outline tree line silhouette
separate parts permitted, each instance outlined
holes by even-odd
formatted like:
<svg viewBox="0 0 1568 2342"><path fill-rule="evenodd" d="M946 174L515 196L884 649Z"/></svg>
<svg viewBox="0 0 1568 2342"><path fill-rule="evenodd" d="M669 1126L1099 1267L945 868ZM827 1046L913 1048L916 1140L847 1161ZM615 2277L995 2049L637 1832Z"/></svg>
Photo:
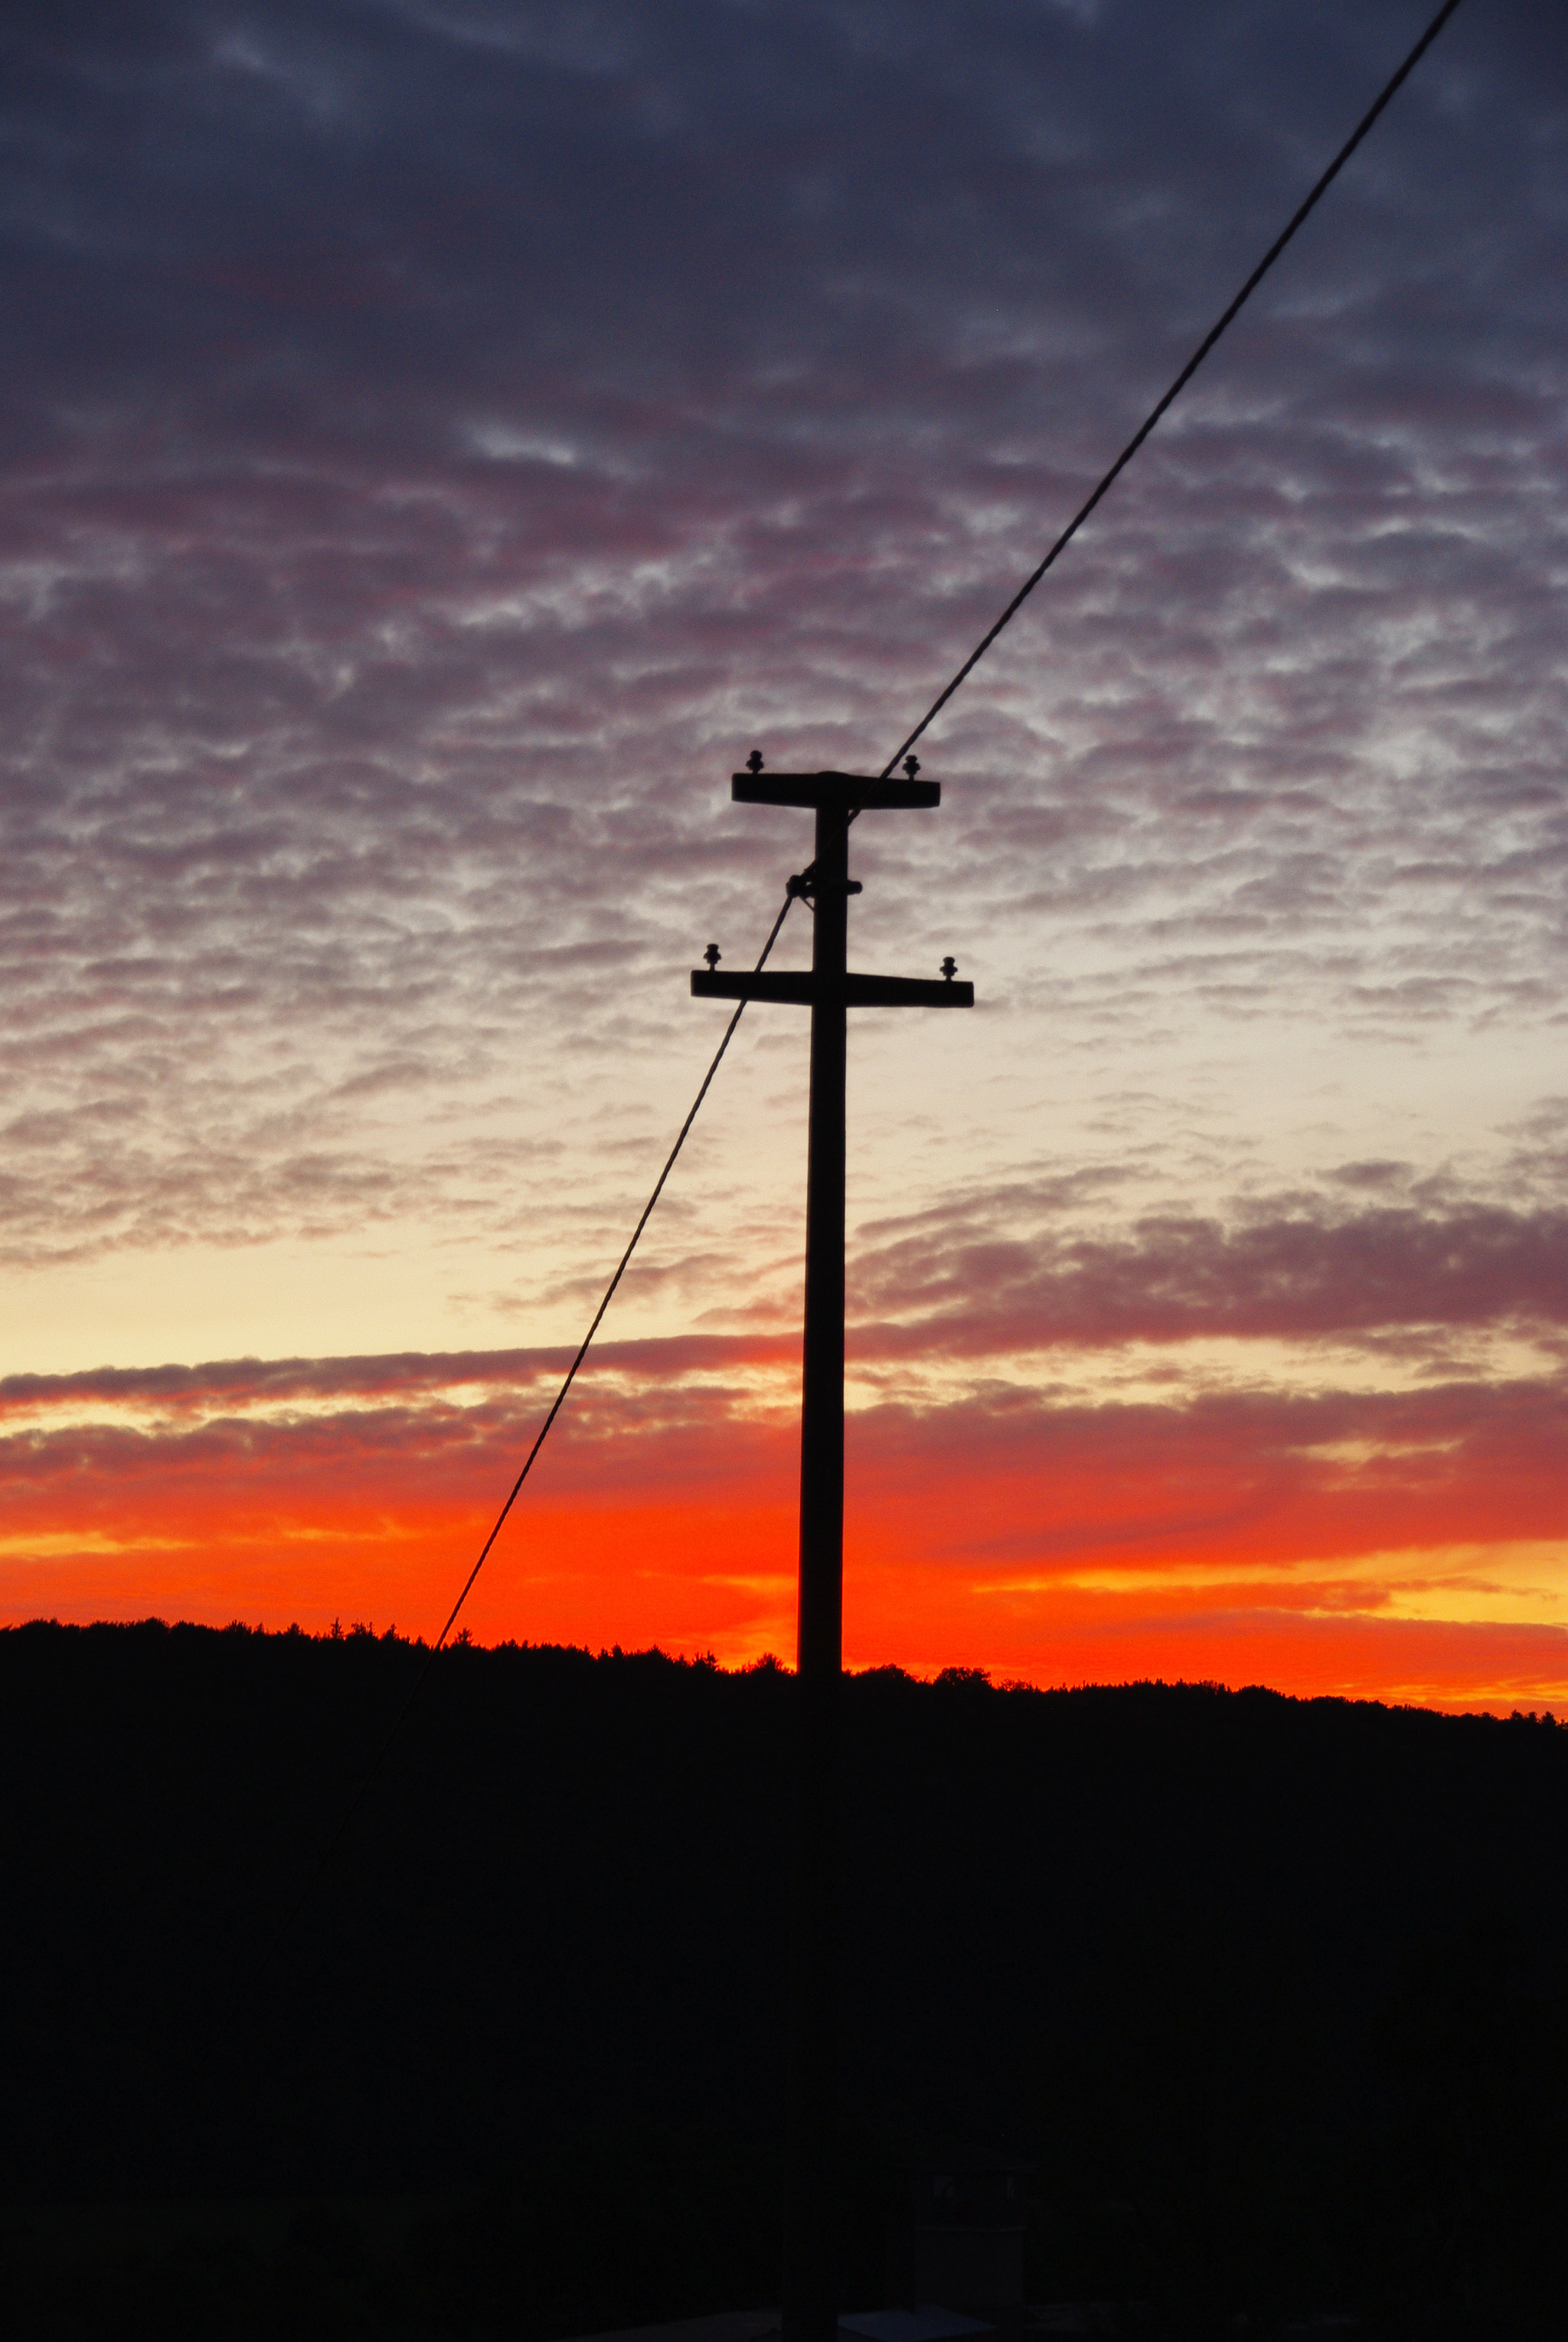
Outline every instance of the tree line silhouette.
<svg viewBox="0 0 1568 2342"><path fill-rule="evenodd" d="M775 2299L789 1732L794 1682L787 1672L534 1646L445 1650L352 1829L275 1958L262 1957L424 1657L419 1646L362 1629L324 1638L151 1624L0 1632L5 2118L0 2140L5 2291L17 2332L566 2335ZM846 2307L885 2297L885 2224L904 2162L969 2140L1029 2157L1029 2297L1121 2302L1124 2325L1195 2334L1341 2309L1385 2332L1514 2335L1548 2328L1563 2298L1568 2131L1568 1732L1543 1718L1504 1721L1189 1685L1037 1693L954 1671L929 1685L884 1669L845 1684L844 2277Z"/></svg>

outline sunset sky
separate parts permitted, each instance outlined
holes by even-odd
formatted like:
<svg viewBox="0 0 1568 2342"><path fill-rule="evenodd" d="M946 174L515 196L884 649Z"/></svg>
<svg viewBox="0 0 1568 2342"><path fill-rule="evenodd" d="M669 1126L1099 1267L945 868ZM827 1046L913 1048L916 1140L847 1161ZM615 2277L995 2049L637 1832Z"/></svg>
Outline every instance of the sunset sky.
<svg viewBox="0 0 1568 2342"><path fill-rule="evenodd" d="M439 1627L583 1332L724 1026L686 984L706 942L749 962L809 846L808 816L731 806L728 776L754 745L774 768L877 770L1104 469L1412 43L1435 0L315 0L298 5L9 8L0 43L0 1614ZM920 751L944 805L857 826L852 965L929 976L950 951L978 996L968 1017L860 1013L851 1025L846 1662L973 1666L1044 1684L1158 1675L1508 1709L1568 1703L1568 41L1552 0L1468 0L1216 355ZM469 1604L473 1634L792 1658L807 1017L751 1008L602 1338ZM794 913L774 964L804 961L810 915Z"/></svg>

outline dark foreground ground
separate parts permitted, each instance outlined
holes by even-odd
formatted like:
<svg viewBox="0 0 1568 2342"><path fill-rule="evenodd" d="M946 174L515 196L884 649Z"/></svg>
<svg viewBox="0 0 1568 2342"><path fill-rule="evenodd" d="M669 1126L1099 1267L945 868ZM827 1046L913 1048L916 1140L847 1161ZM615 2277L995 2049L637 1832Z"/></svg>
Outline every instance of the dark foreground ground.
<svg viewBox="0 0 1568 2342"><path fill-rule="evenodd" d="M792 1678L554 1649L450 1650L303 1917L261 1974L260 1960L424 1658L406 1644L144 1626L0 1632L3 2126L0 2157L0 2325L21 2336L554 2337L776 2299L784 1807ZM1185 1686L1041 1694L887 1673L845 1686L844 2270L847 2305L884 2298L885 2218L902 2159L971 2139L1032 2157L1028 2288L1033 2300L1117 2300L1140 2332L1270 2332L1305 2314L1357 2311L1367 2332L1513 2337L1568 2331L1568 1729Z"/></svg>

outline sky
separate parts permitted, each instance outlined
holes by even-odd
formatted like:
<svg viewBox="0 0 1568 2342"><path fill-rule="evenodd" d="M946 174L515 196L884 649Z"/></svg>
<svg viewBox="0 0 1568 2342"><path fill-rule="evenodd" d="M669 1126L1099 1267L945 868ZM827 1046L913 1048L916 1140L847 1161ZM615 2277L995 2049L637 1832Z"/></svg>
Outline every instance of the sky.
<svg viewBox="0 0 1568 2342"><path fill-rule="evenodd" d="M7 9L0 53L0 1619L162 1616L436 1632L511 1483L718 1042L725 1011L687 992L704 944L748 963L809 847L808 816L731 804L728 778L755 746L773 769L878 770L1116 453L1423 28L1427 0L881 0L193 5ZM1162 1676L1508 1711L1568 1701L1568 51L1551 0L1468 0L1208 365L920 748L940 811L867 815L854 829L851 965L928 976L950 952L978 998L966 1017L857 1012L851 1026L845 1661L1054 1684ZM464 1614L473 1636L793 1658L807 1017L750 1008L603 1333ZM774 964L804 964L810 914L794 911Z"/></svg>

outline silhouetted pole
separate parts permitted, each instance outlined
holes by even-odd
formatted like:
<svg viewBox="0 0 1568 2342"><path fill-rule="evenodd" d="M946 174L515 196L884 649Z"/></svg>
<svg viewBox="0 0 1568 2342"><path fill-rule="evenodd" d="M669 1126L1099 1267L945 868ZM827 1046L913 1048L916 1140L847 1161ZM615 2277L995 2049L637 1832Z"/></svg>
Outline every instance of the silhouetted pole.
<svg viewBox="0 0 1568 2342"><path fill-rule="evenodd" d="M837 2322L835 2204L838 1922L838 1750L843 1557L847 907L847 810L821 805L816 811L806 1230L797 1636L797 1771L791 1932L791 2023L786 2109L784 2342L835 2342Z"/></svg>
<svg viewBox="0 0 1568 2342"><path fill-rule="evenodd" d="M900 782L835 774L764 776L754 756L751 773L734 776L734 795L741 801L814 807L814 862L791 886L810 898L814 911L813 966L809 976L769 971L719 976L712 946L707 974L693 972L692 989L696 996L808 1003L812 1010L802 1429L797 1661L798 1707L791 1935L783 2342L835 2342L838 2317L835 2212L837 2002L839 1952L838 1714L842 1658L844 1311L845 1076L847 1008L873 1005L971 1006L973 987L953 983L950 959L942 983L848 974L847 956L848 869L848 826L857 810L936 806L940 787L915 780L916 759Z"/></svg>

